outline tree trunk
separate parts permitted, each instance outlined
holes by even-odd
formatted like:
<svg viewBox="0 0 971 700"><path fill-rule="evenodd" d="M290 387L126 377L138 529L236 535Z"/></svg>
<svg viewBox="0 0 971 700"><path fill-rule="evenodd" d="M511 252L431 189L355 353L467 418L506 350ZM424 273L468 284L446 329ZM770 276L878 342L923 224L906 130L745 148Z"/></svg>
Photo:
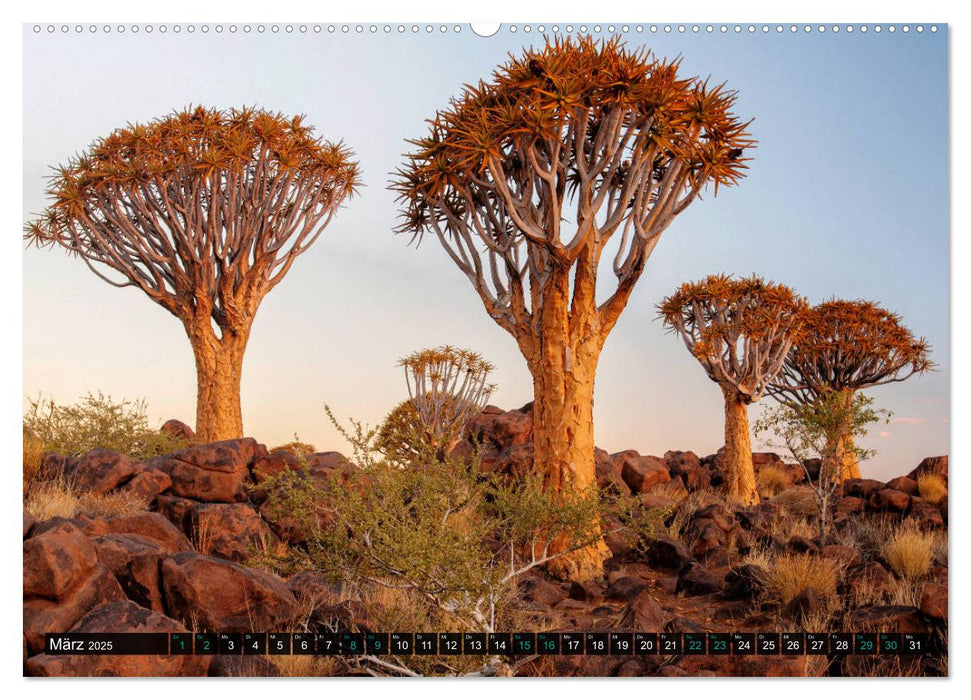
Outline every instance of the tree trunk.
<svg viewBox="0 0 971 700"><path fill-rule="evenodd" d="M195 358L197 373L197 401L196 434L198 439L205 443L243 437L243 430L240 398L242 363L250 328L224 331L222 338L217 337L211 326L201 324L190 330L189 335Z"/></svg>
<svg viewBox="0 0 971 700"><path fill-rule="evenodd" d="M732 500L745 505L751 505L759 502L753 463L747 409L747 405L741 398L739 392L732 387L723 384L722 389L725 399L725 433L724 466L725 490L728 497Z"/></svg>
<svg viewBox="0 0 971 700"><path fill-rule="evenodd" d="M841 483L848 479L856 479L861 478L858 456L856 452L853 434L843 434L839 439L837 446L837 456L839 467L839 479ZM843 389L841 393L845 409L851 412L855 395L855 391L851 389Z"/></svg>
<svg viewBox="0 0 971 700"><path fill-rule="evenodd" d="M531 340L531 354L526 357L534 382L533 426L534 472L542 476L546 491L566 501L596 488L593 417L594 381L602 343L598 335L587 335L584 342L571 342L568 275L552 281L544 291L544 302L540 311L540 330ZM590 580L603 576L603 563L611 554L600 536L599 523L594 534L595 543L554 560L546 567L550 573L561 578L573 580ZM564 536L554 540L550 553L560 552L570 545Z"/></svg>

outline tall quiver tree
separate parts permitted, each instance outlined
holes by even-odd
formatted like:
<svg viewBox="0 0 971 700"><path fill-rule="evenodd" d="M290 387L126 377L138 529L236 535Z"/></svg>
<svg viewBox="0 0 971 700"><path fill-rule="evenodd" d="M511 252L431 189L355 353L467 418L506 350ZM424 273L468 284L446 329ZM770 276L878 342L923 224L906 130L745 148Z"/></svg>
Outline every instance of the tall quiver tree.
<svg viewBox="0 0 971 700"><path fill-rule="evenodd" d="M902 381L933 368L934 364L928 358L930 347L923 338L917 338L903 325L900 317L870 301L850 301L834 299L817 305L807 314L803 333L787 358L782 370L770 389L770 393L783 404L795 408L815 403L826 392L839 392L847 409L852 407L856 391L879 385ZM857 453L852 434L846 433L838 438L837 451L840 481L860 477Z"/></svg>
<svg viewBox="0 0 971 700"><path fill-rule="evenodd" d="M496 70L490 81L468 87L430 122L430 134L418 140L393 185L405 207L400 230L418 237L430 231L473 284L490 316L517 341L534 381L534 465L550 490L567 498L595 485L593 415L594 381L599 355L663 231L707 186L734 185L746 166L743 151L754 143L731 111L736 95L693 78L678 78L678 63L658 60L645 50L629 50L617 39L599 42L586 38L549 41L541 49L528 49ZM600 574L607 549L601 542L561 561L560 574L583 578ZM605 299L597 298L601 259L609 243L616 244L611 266L616 280Z"/></svg>
<svg viewBox="0 0 971 700"><path fill-rule="evenodd" d="M249 108L220 111L200 107L178 112L144 125L131 125L95 142L88 151L58 169L46 193L53 201L39 219L26 227L26 239L40 246L58 245L81 258L102 280L119 287L135 286L182 321L195 355L198 385L196 432L204 442L239 437L243 434L240 400L241 365L254 316L263 297L284 278L297 256L307 250L358 185L358 166L346 147L318 139L302 119Z"/></svg>
<svg viewBox="0 0 971 700"><path fill-rule="evenodd" d="M729 498L744 504L757 503L759 499L753 466L747 406L760 399L780 371L798 333L808 304L784 285L768 282L756 276L740 279L722 275L712 275L698 282L685 284L658 306L666 327L680 335L688 349L704 368L710 379L718 384L724 396L725 416L723 467L726 493Z"/></svg>

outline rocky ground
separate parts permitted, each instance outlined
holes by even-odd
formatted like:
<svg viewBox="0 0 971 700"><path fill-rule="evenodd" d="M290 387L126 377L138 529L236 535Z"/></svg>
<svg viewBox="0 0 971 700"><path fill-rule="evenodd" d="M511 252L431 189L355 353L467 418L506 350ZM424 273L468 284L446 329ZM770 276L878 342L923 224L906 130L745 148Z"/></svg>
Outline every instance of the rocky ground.
<svg viewBox="0 0 971 700"><path fill-rule="evenodd" d="M300 544L299 526L285 517L271 518L261 502L259 482L284 469L301 469L313 478L329 479L354 466L337 452L314 453L303 461L248 438L191 447L141 463L116 453L98 449L79 458L46 455L39 481L68 478L86 494L128 494L150 505L147 511L109 517L35 518L24 508L24 665L26 675L287 675L301 672L269 657L172 656L50 656L42 653L45 631L302 631L367 624L374 601L334 586L312 570L284 578L252 565L254 552ZM947 640L947 576L946 539L925 573L915 580L902 576L881 553L879 539L906 521L946 538L947 500L937 505L920 496L917 479L931 473L947 484L947 457L927 458L910 473L885 483L868 479L850 480L836 499L831 538L820 542L794 504L805 504L804 471L769 453L755 454L758 472L773 475L772 494L755 507L738 508L718 496L720 456L668 451L663 457L643 456L632 450L612 454L597 450L597 476L600 487L638 495L644 507L665 509L668 530L638 544L612 534L605 580L596 583L560 582L536 571L519 581L517 604L524 630L740 631L846 631L927 632ZM941 675L948 671L938 658L662 656L644 657L560 656L518 660L509 671L525 675L797 676L806 675ZM474 421L468 439L455 448L457 455L469 452L473 440L482 445L483 470L527 470L532 458L530 406L507 412L490 406ZM838 572L831 601L807 587L788 600L770 600L765 594L778 560L807 555ZM302 670L309 673L355 673L361 670L329 660L326 665Z"/></svg>

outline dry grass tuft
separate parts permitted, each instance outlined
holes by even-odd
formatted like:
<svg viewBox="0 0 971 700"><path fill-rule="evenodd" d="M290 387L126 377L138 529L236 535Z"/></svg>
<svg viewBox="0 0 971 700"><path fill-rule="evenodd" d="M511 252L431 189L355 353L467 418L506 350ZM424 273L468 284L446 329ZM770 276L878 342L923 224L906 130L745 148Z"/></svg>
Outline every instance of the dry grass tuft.
<svg viewBox="0 0 971 700"><path fill-rule="evenodd" d="M42 459L47 450L43 442L26 429L23 429L23 495L26 496L32 484L36 481L40 468Z"/></svg>
<svg viewBox="0 0 971 700"><path fill-rule="evenodd" d="M769 565L765 591L766 602L784 605L804 590L811 589L821 598L828 602L834 600L839 576L839 567L834 561L814 555L801 554L779 556Z"/></svg>
<svg viewBox="0 0 971 700"><path fill-rule="evenodd" d="M756 480L758 491L763 498L771 498L780 493L792 487L792 480L790 475L786 472L776 467L768 466L761 469L756 475Z"/></svg>
<svg viewBox="0 0 971 700"><path fill-rule="evenodd" d="M819 512L815 493L810 486L799 486L782 491L769 500L783 511L794 518L806 520L817 516Z"/></svg>
<svg viewBox="0 0 971 700"><path fill-rule="evenodd" d="M137 513L149 511L149 501L130 493L120 492L115 492L102 495L83 494L79 499L79 513L83 513L95 518L133 515Z"/></svg>
<svg viewBox="0 0 971 700"><path fill-rule="evenodd" d="M24 506L37 520L46 520L54 517L73 518L83 514L96 518L130 515L147 511L149 507L149 501L129 493L117 492L100 495L79 492L70 478L62 476L53 480L33 483L26 496Z"/></svg>
<svg viewBox="0 0 971 700"><path fill-rule="evenodd" d="M923 578L929 573L934 561L936 545L935 538L932 533L925 532L913 525L908 523L901 526L884 545L883 554L887 562L895 573L902 578L910 580Z"/></svg>
<svg viewBox="0 0 971 700"><path fill-rule="evenodd" d="M927 474L919 477L917 481L918 489L920 497L935 505L938 505L947 500L948 492L948 488L944 481L939 476L932 474Z"/></svg>

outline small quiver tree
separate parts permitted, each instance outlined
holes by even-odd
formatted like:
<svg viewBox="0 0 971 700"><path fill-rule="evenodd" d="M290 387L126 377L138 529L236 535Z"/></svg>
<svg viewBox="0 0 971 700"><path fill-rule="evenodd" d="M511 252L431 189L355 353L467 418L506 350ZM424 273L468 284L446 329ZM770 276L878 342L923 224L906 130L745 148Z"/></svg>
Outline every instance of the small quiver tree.
<svg viewBox="0 0 971 700"><path fill-rule="evenodd" d="M25 239L41 247L58 245L82 259L97 276L116 287L134 286L181 320L193 349L197 371L197 435L203 442L239 437L243 434L240 398L242 360L255 314L264 296L285 277L296 258L311 246L358 184L358 166L344 146L320 140L302 119L248 108L219 111L200 107L178 112L146 124L129 125L97 141L85 152L57 170L46 193L53 201L41 217L27 226Z"/></svg>
<svg viewBox="0 0 971 700"><path fill-rule="evenodd" d="M723 275L712 275L699 282L685 284L658 306L666 327L680 335L691 353L702 365L711 380L717 383L723 392L725 404L725 440L723 468L727 495L738 503L751 504L759 501L753 465L747 410L748 405L760 399L782 366L801 324L801 315L808 305L786 286L767 281L755 276L739 280Z"/></svg>
<svg viewBox="0 0 971 700"><path fill-rule="evenodd" d="M838 394L847 410L852 408L857 390L900 381L933 368L934 364L928 358L930 347L923 338L917 339L903 324L899 316L869 301L830 300L814 307L806 314L803 331L787 357L782 369L769 388L770 394L783 404L792 408L815 404L825 393L834 392ZM839 457L839 481L860 477L859 460L852 431L834 436Z"/></svg>
<svg viewBox="0 0 971 700"><path fill-rule="evenodd" d="M439 458L450 451L463 436L472 418L482 411L495 389L495 385L487 381L493 366L476 353L446 345L416 352L400 360L398 364L403 367L410 398L397 406L386 418L379 431L378 440L383 452L392 460L406 462L410 459L420 459L427 446Z"/></svg>
<svg viewBox="0 0 971 700"><path fill-rule="evenodd" d="M475 287L489 316L514 337L532 374L534 385L534 468L551 492L567 499L595 486L593 411L594 381L600 353L663 231L708 186L733 186L742 176L748 159L742 153L753 144L743 123L732 112L736 94L701 80L678 76L679 63L661 61L645 50L628 50L618 38L602 41L585 37L554 40L512 58L495 71L490 81L468 86L448 109L436 113L427 136L411 142L417 147L397 175L394 186L405 209L399 230L418 237L431 232ZM601 541L594 548L558 562L557 573L578 579L599 576L608 550ZM615 285L598 284L602 261L611 260ZM603 256L610 243L616 244L614 254ZM598 288L609 293L598 300Z"/></svg>

